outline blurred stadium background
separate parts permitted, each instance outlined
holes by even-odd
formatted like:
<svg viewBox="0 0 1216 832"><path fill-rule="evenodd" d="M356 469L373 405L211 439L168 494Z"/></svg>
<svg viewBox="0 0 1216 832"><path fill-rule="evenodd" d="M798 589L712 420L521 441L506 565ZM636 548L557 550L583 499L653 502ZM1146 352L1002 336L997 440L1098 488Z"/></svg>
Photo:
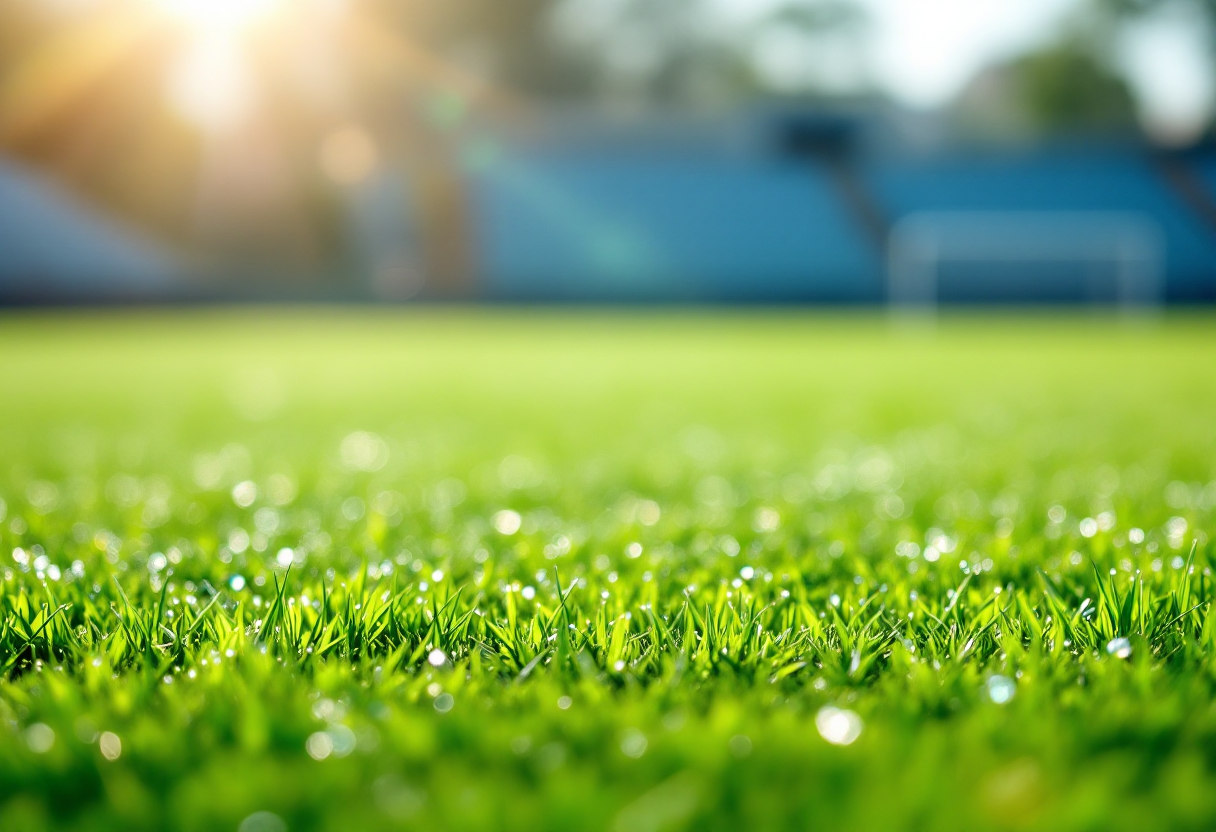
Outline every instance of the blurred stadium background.
<svg viewBox="0 0 1216 832"><path fill-rule="evenodd" d="M1216 300L1216 0L570 0L6 0L0 7L0 302L8 304L276 300L945 303L1210 303Z"/></svg>

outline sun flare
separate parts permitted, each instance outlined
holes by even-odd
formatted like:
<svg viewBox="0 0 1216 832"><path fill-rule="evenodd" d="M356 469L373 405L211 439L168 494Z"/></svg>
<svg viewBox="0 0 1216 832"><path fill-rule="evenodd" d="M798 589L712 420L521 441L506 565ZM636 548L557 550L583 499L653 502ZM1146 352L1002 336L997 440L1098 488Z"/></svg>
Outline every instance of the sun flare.
<svg viewBox="0 0 1216 832"><path fill-rule="evenodd" d="M254 26L268 17L279 4L279 0L150 0L155 6L183 24L201 33L212 34L238 34Z"/></svg>
<svg viewBox="0 0 1216 832"><path fill-rule="evenodd" d="M257 96L257 85L247 53L249 47L245 36L268 19L281 4L281 0L149 0L160 12L185 31L188 41L167 78L169 98L176 110L190 121L209 131L222 131L241 123L253 110Z"/></svg>

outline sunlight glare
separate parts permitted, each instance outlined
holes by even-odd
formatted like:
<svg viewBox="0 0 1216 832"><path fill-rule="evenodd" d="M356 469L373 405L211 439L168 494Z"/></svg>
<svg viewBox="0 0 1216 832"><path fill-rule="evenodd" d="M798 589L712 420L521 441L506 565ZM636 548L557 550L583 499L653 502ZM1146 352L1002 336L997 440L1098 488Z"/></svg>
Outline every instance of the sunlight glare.
<svg viewBox="0 0 1216 832"><path fill-rule="evenodd" d="M251 70L246 37L252 29L265 21L282 4L282 0L148 0L162 13L188 33L189 39L167 78L167 90L172 106L185 118L210 132L224 132L242 123L254 110L256 80Z"/></svg>
<svg viewBox="0 0 1216 832"><path fill-rule="evenodd" d="M222 132L238 125L249 115L254 106L254 83L245 60L231 40L220 38L204 38L193 44L180 58L168 80L168 92L171 102L179 113L188 120L210 131Z"/></svg>
<svg viewBox="0 0 1216 832"><path fill-rule="evenodd" d="M220 34L232 34L244 31L268 17L278 4L277 0L152 0L163 10L181 22L203 33Z"/></svg>

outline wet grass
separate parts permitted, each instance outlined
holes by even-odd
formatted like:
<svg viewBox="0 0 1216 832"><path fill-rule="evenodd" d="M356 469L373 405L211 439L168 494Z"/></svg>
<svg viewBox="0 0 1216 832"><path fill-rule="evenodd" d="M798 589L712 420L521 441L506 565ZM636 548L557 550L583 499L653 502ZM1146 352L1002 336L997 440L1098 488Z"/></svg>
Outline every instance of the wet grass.
<svg viewBox="0 0 1216 832"><path fill-rule="evenodd" d="M281 312L3 318L0 334L0 829L160 830L531 829L1210 829L1216 822L1216 639L1209 541L1216 509L1216 327L1202 316L1132 326L1105 318L947 319L934 332L906 333L873 319L787 316Z"/></svg>

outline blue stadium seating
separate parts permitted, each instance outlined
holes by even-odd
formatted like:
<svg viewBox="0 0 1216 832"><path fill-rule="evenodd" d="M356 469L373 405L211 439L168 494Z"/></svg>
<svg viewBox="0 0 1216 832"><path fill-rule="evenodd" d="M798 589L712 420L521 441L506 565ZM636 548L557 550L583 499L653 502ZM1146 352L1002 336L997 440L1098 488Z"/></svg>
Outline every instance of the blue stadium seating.
<svg viewBox="0 0 1216 832"><path fill-rule="evenodd" d="M110 298L145 298L159 293L174 282L174 267L168 258L134 234L96 214L54 186L11 163L0 161L0 300L90 300Z"/></svg>
<svg viewBox="0 0 1216 832"><path fill-rule="evenodd" d="M1164 172L1169 158L1137 145L1063 145L1004 151L946 148L924 153L874 148L861 141L839 153L842 130L826 133L828 148L793 152L773 140L726 152L709 141L687 141L683 147L647 146L644 137L625 148L588 139L509 149L468 175L472 238L481 294L496 299L575 301L579 300L784 301L883 302L887 296L886 232L903 218L928 212L1095 213L1138 215L1157 228L1164 243L1164 298L1173 301L1216 301L1216 227ZM976 266L962 280L956 267L944 268L939 291L941 301L1074 301L1094 299L1081 265L1002 263ZM1187 157L1187 175L1216 195L1216 154Z"/></svg>
<svg viewBox="0 0 1216 832"><path fill-rule="evenodd" d="M552 299L754 301L803 300L853 301L874 298L881 290L880 257L839 204L822 171L795 161L724 154L623 153L566 151L509 155L481 174L472 184L477 252L481 265L481 285L491 298Z"/></svg>

